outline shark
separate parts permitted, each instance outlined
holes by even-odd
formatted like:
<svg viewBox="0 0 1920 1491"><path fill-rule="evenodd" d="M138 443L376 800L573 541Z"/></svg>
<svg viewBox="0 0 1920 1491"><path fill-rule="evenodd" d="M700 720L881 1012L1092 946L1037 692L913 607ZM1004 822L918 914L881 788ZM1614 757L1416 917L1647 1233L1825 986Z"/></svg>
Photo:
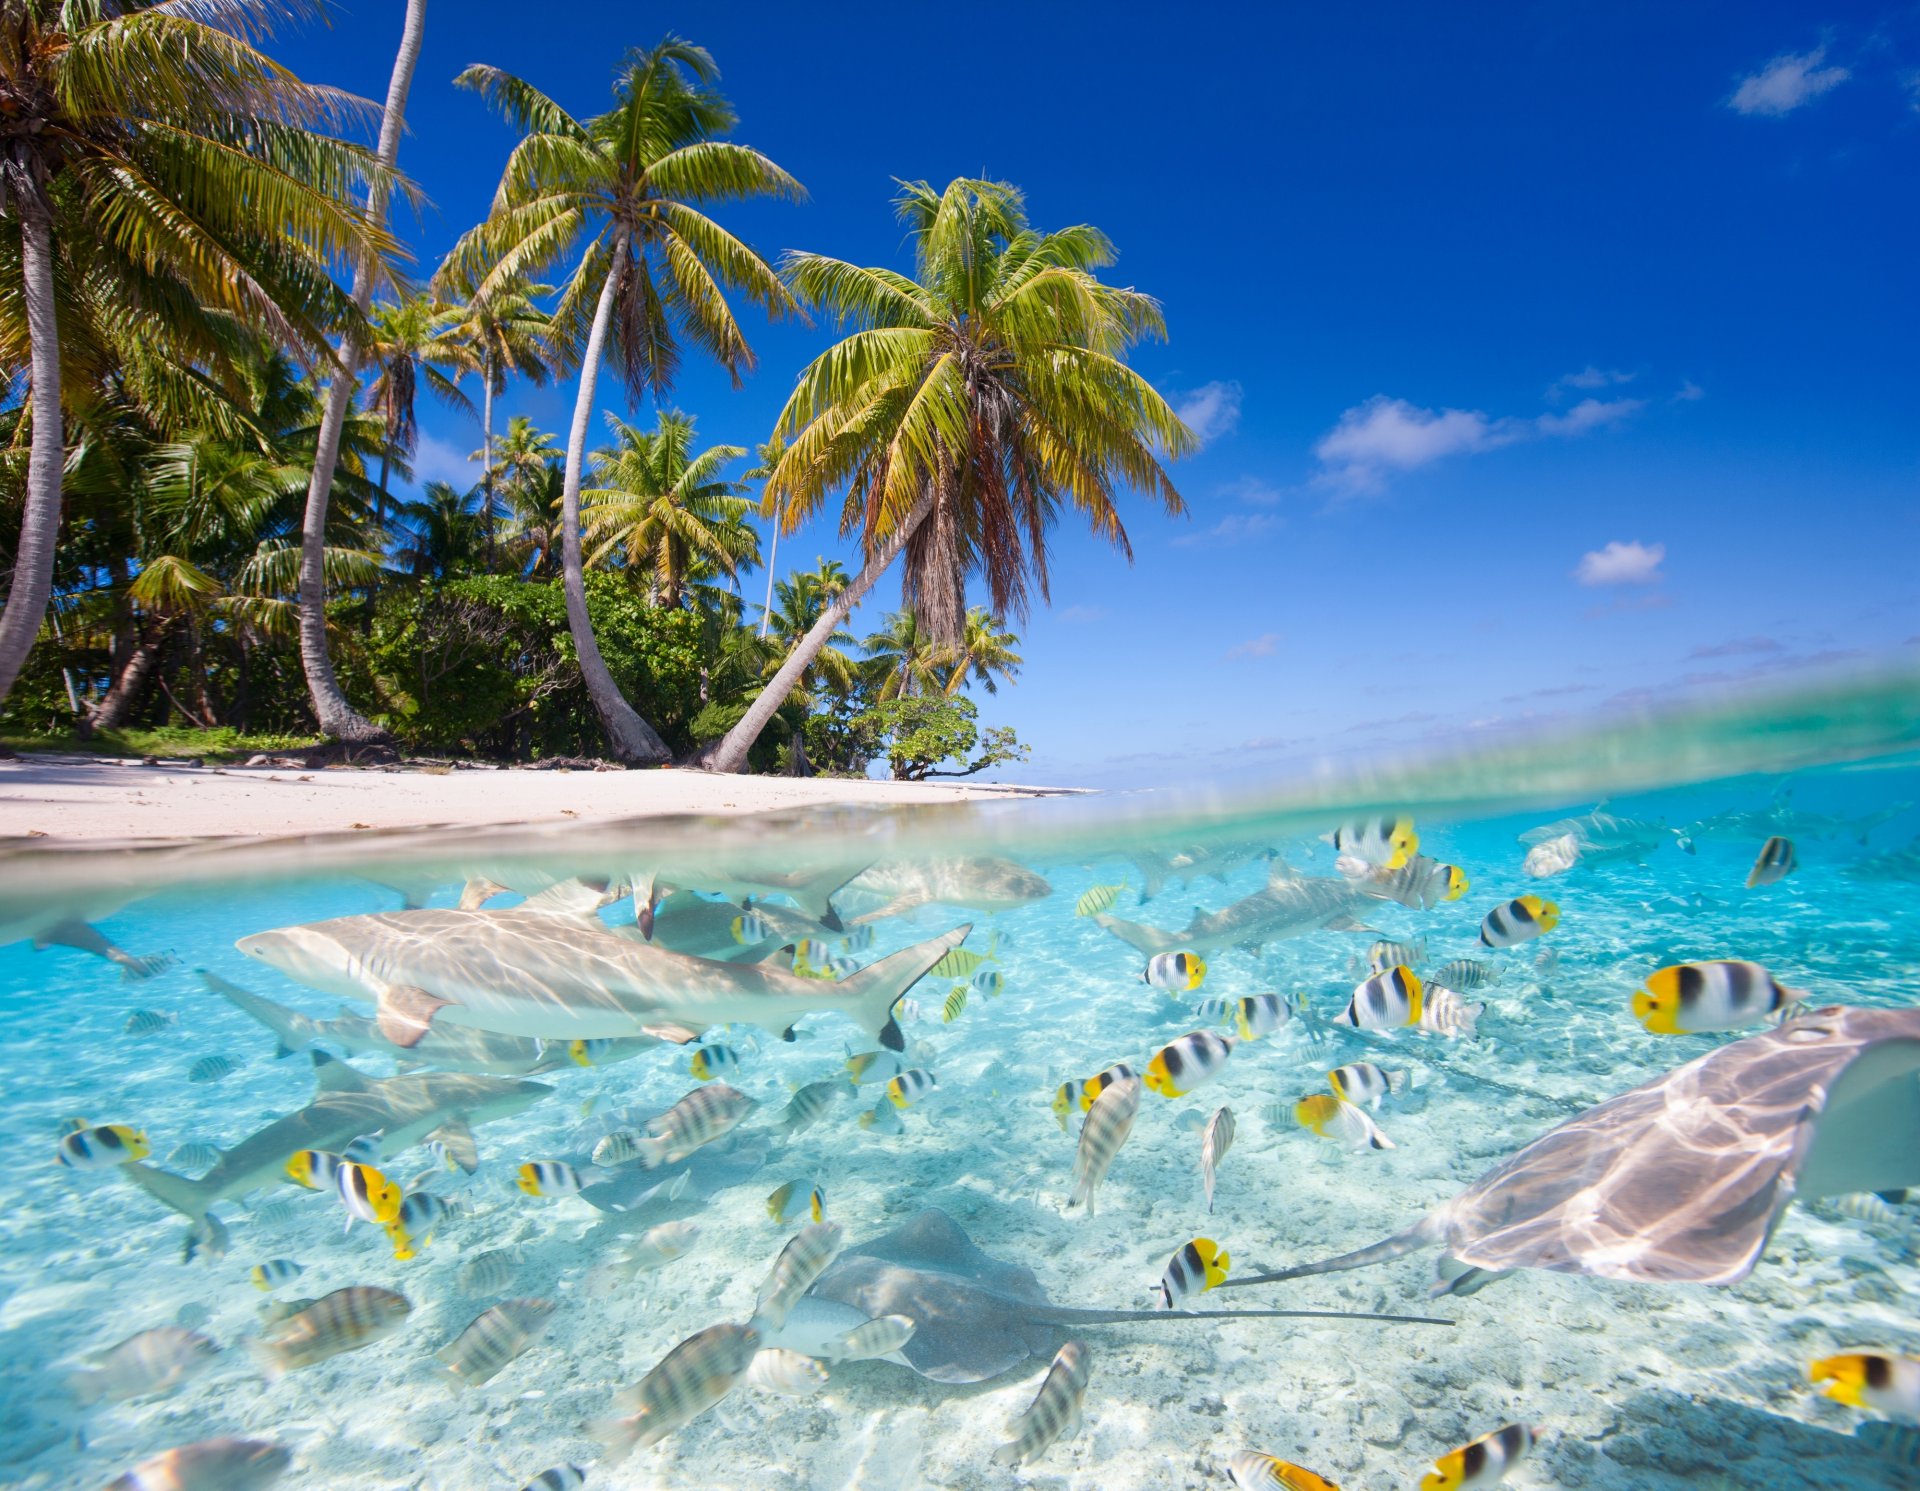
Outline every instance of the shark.
<svg viewBox="0 0 1920 1491"><path fill-rule="evenodd" d="M764 944L742 946L732 931L735 921L748 911L758 915L778 940L794 942L806 937L823 938L833 935L833 928L792 908L751 900L741 903L711 900L689 891L673 890L654 904L650 929L640 932L644 939L676 952L728 961L759 961L755 955Z"/></svg>
<svg viewBox="0 0 1920 1491"><path fill-rule="evenodd" d="M400 1047L381 1034L375 1021L343 1011L332 1019L316 1018L253 993L204 969L199 975L210 990L271 1030L276 1038L275 1059L283 1058L323 1041L352 1055L381 1054L442 1070L520 1076L567 1068L574 1063L566 1049L533 1039L502 1035L451 1025L433 1030L414 1047ZM594 1065L607 1065L661 1044L658 1039L644 1035L629 1038L595 1053Z"/></svg>
<svg viewBox="0 0 1920 1491"><path fill-rule="evenodd" d="M1846 837L1865 845L1872 830L1900 816L1913 805L1902 801L1856 817L1800 811L1791 806L1791 790L1782 790L1763 810L1726 812L1692 823L1680 831L1677 842L1684 851L1693 853L1699 840L1763 841L1776 835L1793 839L1824 839Z"/></svg>
<svg viewBox="0 0 1920 1491"><path fill-rule="evenodd" d="M119 1167L119 1173L192 1222L184 1254L190 1260L203 1248L217 1255L225 1251L226 1230L212 1210L216 1205L289 1180L284 1166L293 1154L306 1149L336 1152L356 1138L377 1134L379 1155L391 1157L431 1137L444 1138L452 1155L470 1172L478 1166L471 1126L518 1114L553 1091L546 1084L477 1074L424 1072L379 1080L319 1050L311 1052L317 1092L309 1105L275 1120L226 1151L206 1173L194 1180L138 1161Z"/></svg>
<svg viewBox="0 0 1920 1491"><path fill-rule="evenodd" d="M1138 899L1142 904L1158 895L1169 880L1177 880L1183 890L1197 877L1207 876L1223 882L1233 873L1257 859L1273 859L1275 851L1268 847L1251 844L1227 844L1223 845L1196 845L1175 851L1144 849L1133 852L1128 857L1143 876L1143 887Z"/></svg>
<svg viewBox="0 0 1920 1491"><path fill-rule="evenodd" d="M1188 926L1178 933L1100 913L1093 921L1135 949L1150 955L1178 949L1206 953L1225 948L1238 948L1257 952L1267 944L1319 930L1368 931L1351 913L1360 905L1381 899L1364 881L1301 876L1277 862L1266 887L1218 912L1205 913L1196 908Z"/></svg>
<svg viewBox="0 0 1920 1491"><path fill-rule="evenodd" d="M890 1050L903 1050L906 1042L892 1012L899 998L972 930L969 923L889 956L836 982L799 977L771 963L725 962L676 953L586 922L543 914L415 910L346 917L254 934L237 942L239 950L322 992L375 1002L379 1032L396 1045L414 1048L441 1022L508 1035L558 1040L659 1036L685 1043L709 1025L744 1022L791 1040L794 1022L811 1012L843 1012Z"/></svg>
<svg viewBox="0 0 1920 1491"><path fill-rule="evenodd" d="M1016 908L1053 894L1049 881L1011 860L992 857L958 857L925 862L878 865L865 870L846 887L848 897L870 904L877 898L882 904L854 918L855 925L897 916L925 905L939 904L992 913Z"/></svg>

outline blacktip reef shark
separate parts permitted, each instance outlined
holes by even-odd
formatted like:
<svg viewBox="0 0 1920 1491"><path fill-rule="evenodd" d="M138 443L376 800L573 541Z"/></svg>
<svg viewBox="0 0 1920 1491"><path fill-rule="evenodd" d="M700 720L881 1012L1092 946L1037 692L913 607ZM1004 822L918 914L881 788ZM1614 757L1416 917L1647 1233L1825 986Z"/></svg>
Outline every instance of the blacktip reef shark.
<svg viewBox="0 0 1920 1491"><path fill-rule="evenodd" d="M1228 1279L1220 1288L1274 1282L1370 1265L1435 1245L1445 1248L1433 1294L1470 1293L1512 1270L1527 1268L1637 1282L1733 1285L1752 1273L1788 1204L1832 1195L1897 1190L1920 1182L1920 1011L1835 1007L1818 1009L1717 1049L1649 1083L1593 1107L1520 1150L1407 1230L1353 1253L1280 1271Z"/></svg>
<svg viewBox="0 0 1920 1491"><path fill-rule="evenodd" d="M1754 811L1733 810L1694 822L1679 831L1678 844L1685 852L1694 853L1696 842L1705 839L1761 843L1774 835L1794 839L1821 839L1848 837L1865 846L1872 830L1896 818L1912 807L1910 802L1896 803L1857 817L1806 812L1792 808L1790 788L1779 791L1765 809Z"/></svg>
<svg viewBox="0 0 1920 1491"><path fill-rule="evenodd" d="M450 1025L435 1028L413 1047L399 1046L382 1035L375 1021L343 1011L334 1018L316 1018L260 996L204 969L199 974L208 988L266 1027L276 1036L275 1059L284 1058L317 1043L327 1043L352 1055L377 1054L442 1070L518 1076L563 1069L575 1064L565 1045ZM595 1052L593 1065L605 1066L661 1044L658 1039L643 1035L616 1042Z"/></svg>
<svg viewBox="0 0 1920 1491"><path fill-rule="evenodd" d="M1322 930L1369 931L1351 915L1357 907L1382 898L1368 890L1365 881L1302 876L1276 861L1267 886L1218 912L1205 914L1196 908L1187 929L1174 932L1104 914L1094 916L1095 923L1138 950L1150 955L1178 949L1205 954L1229 947L1256 952L1269 943Z"/></svg>
<svg viewBox="0 0 1920 1491"><path fill-rule="evenodd" d="M230 1149L201 1177L192 1179L137 1162L118 1167L121 1174L194 1223L185 1250L189 1259L204 1245L223 1253L227 1234L211 1208L265 1187L289 1182L285 1165L294 1154L307 1148L335 1153L356 1138L378 1133L380 1155L391 1157L433 1136L447 1142L449 1155L471 1174L478 1162L471 1125L518 1114L554 1090L544 1084L476 1074L424 1072L385 1079L372 1078L322 1052L312 1052L317 1092L310 1104L273 1122Z"/></svg>
<svg viewBox="0 0 1920 1491"><path fill-rule="evenodd" d="M1275 851L1268 847L1252 844L1191 845L1178 850L1138 850L1127 856L1142 876L1144 884L1138 899L1142 904L1158 895L1169 880L1177 880L1183 890L1195 878L1206 876L1223 882L1233 873L1257 859L1274 859Z"/></svg>
<svg viewBox="0 0 1920 1491"><path fill-rule="evenodd" d="M749 899L742 903L709 899L690 891L674 890L654 903L651 930L640 934L647 940L672 951L733 962L758 960L755 955L765 944L741 945L734 933L734 923L749 912L758 916L779 942L795 942L808 937L824 939L835 933L827 924L789 907Z"/></svg>
<svg viewBox="0 0 1920 1491"><path fill-rule="evenodd" d="M957 857L920 862L876 865L862 872L847 885L845 899L867 907L852 922L862 924L897 916L927 905L944 905L991 913L1015 908L1052 895L1051 884L1033 871L1010 860L992 857ZM876 910L870 904L877 897L882 903Z"/></svg>
<svg viewBox="0 0 1920 1491"><path fill-rule="evenodd" d="M885 1047L899 1052L906 1043L892 1011L901 996L972 930L967 924L884 958L837 982L799 977L777 965L730 963L685 955L612 933L597 923L516 911L417 910L347 917L260 933L238 941L239 950L322 992L376 1002L378 1029L396 1045L413 1047L440 1021L508 1035L563 1040L656 1035L685 1042L710 1025L745 1022L787 1039L796 1021L815 1011L845 1013Z"/></svg>

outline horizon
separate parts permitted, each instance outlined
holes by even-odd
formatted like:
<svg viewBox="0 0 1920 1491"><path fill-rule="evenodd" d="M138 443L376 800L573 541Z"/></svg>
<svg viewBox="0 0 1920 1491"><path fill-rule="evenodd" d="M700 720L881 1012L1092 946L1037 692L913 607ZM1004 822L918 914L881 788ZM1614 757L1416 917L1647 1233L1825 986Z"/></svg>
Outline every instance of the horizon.
<svg viewBox="0 0 1920 1491"><path fill-rule="evenodd" d="M864 263L901 264L893 180L981 175L1020 186L1036 227L1096 224L1121 251L1107 279L1157 296L1170 332L1131 359L1206 440L1171 471L1191 510L1185 521L1123 503L1135 564L1064 519L1053 537L1053 603L1020 622L1022 674L980 703L982 725L1013 725L1034 757L987 777L1129 786L1181 769L1204 777L1469 741L1482 732L1607 717L1658 699L1912 656L1920 591L1904 555L1920 531L1910 410L1919 391L1898 327L1911 321L1914 209L1888 190L1920 141L1920 40L1908 16L1843 27L1780 5L1727 17L1638 6L1458 34L1448 20L1403 6L1387 21L1318 14L1260 18L1231 40L1185 31L1159 40L1180 126L1136 133L1107 83L1138 63L1130 33L1031 16L1025 49L1004 48L990 19L954 39L963 107L924 109L920 74L888 63L928 55L917 17L876 28L863 8L800 21L755 7L668 15L642 31L596 7L550 18L503 46L518 9L476 2L457 31L431 16L399 160L434 206L396 221L423 276L486 206L514 134L451 76L477 60L509 68L581 116L603 109L617 58L672 31L709 48L741 121L731 137L761 149L809 187L807 203L729 207L722 220L765 254L799 247ZM718 367L689 357L667 406L696 416L702 444L762 441L801 366L829 344L830 325L769 324L741 312L760 366L735 393ZM357 8L276 39L271 49L306 79L382 99L400 15ZM416 478L471 485L478 424L423 398ZM564 434L572 381L540 390L512 383L497 410ZM825 519L781 541L778 571L853 554ZM806 101L856 98L885 129L835 130ZM899 600L891 574L850 621L864 637ZM647 422L605 378L597 408ZM742 584L753 614L765 569ZM1073 41L1071 76L1051 65Z"/></svg>

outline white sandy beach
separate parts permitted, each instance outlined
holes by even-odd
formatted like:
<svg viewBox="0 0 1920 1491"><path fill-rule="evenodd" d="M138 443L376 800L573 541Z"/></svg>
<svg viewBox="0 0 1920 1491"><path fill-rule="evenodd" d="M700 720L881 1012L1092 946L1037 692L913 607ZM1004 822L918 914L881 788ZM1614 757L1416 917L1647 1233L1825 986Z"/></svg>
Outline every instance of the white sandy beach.
<svg viewBox="0 0 1920 1491"><path fill-rule="evenodd" d="M80 757L45 756L0 762L0 837L45 836L69 841L287 835L437 825L464 826L561 821L592 822L681 813L739 814L830 804L927 804L1042 795L1052 790L971 782L927 783L771 776L729 776L677 770L589 771L502 769L421 770L256 768L141 764Z"/></svg>

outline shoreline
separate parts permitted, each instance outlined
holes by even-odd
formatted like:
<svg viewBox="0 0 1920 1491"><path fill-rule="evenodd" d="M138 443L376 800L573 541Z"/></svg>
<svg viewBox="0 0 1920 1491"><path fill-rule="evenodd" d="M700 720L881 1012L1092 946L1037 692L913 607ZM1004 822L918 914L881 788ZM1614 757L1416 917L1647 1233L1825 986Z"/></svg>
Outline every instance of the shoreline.
<svg viewBox="0 0 1920 1491"><path fill-rule="evenodd" d="M683 769L575 770L505 766L392 768L203 765L184 762L141 763L80 756L24 756L0 763L0 837L60 843L221 838L250 839L374 830L599 822L687 814L739 816L820 805L924 805L1082 794L1087 790L994 784L718 775Z"/></svg>

